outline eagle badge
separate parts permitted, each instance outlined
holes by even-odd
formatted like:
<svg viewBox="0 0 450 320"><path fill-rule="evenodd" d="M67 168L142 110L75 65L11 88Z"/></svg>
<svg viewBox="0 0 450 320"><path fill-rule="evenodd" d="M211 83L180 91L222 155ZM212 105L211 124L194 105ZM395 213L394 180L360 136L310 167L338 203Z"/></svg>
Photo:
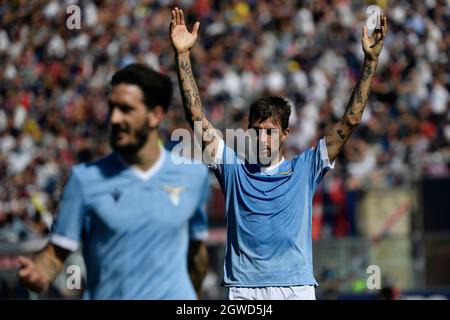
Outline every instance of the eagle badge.
<svg viewBox="0 0 450 320"><path fill-rule="evenodd" d="M186 188L182 187L174 187L166 186L167 185L163 186L165 191L169 194L169 197L171 201L174 206L178 206L180 201L180 194L186 190Z"/></svg>

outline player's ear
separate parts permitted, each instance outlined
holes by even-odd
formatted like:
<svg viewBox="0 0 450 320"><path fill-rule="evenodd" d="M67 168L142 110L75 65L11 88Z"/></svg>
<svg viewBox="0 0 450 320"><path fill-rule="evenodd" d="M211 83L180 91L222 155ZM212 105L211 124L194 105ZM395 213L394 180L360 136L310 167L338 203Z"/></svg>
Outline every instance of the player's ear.
<svg viewBox="0 0 450 320"><path fill-rule="evenodd" d="M286 140L289 134L290 130L291 129L287 128L286 129L282 131L281 140L283 143Z"/></svg>
<svg viewBox="0 0 450 320"><path fill-rule="evenodd" d="M163 107L158 105L157 105L149 112L148 113L148 123L149 127L153 128L158 127L160 123L161 123L165 116L165 111Z"/></svg>

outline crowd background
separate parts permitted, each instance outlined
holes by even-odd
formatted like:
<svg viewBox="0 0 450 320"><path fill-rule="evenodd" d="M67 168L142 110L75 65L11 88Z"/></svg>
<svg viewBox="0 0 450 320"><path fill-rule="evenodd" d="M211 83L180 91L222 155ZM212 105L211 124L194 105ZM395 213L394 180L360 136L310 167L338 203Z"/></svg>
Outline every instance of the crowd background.
<svg viewBox="0 0 450 320"><path fill-rule="evenodd" d="M444 178L449 176L450 162L449 51L450 5L444 0L408 1L369 1L323 0L313 1L267 0L251 1L187 0L183 1L153 0L117 1L105 0L56 1L16 0L0 2L0 244L18 244L45 238L51 225L63 184L72 165L101 157L109 152L106 99L109 79L116 70L132 62L145 63L170 76L175 88L175 96L168 116L162 127L166 142L175 128L187 127L178 94L173 54L169 37L170 7L177 5L183 8L190 28L197 19L201 22L198 43L192 51L193 67L208 117L218 129L246 127L248 106L253 99L262 95L283 95L292 101L291 133L286 146L286 152L290 158L317 142L342 115L359 75L363 57L360 41L362 26L366 19L365 9L371 4L378 4L389 17L389 29L362 123L345 148L334 171L327 176L314 201L314 240L319 241L364 236L358 228L358 200L367 190L403 187L424 177ZM211 218L211 251L213 259L217 260L207 281L212 297L220 296L220 282L224 218L223 203L218 186L214 184L208 213ZM81 9L81 30L68 30L66 7L76 3ZM15 260L11 255L0 258L0 269L14 266Z"/></svg>

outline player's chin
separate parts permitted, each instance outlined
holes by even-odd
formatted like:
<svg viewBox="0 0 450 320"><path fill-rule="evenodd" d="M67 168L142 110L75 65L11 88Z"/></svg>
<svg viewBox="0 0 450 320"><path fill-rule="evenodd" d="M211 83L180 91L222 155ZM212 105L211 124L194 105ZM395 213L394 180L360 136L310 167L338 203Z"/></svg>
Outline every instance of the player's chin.
<svg viewBox="0 0 450 320"><path fill-rule="evenodd" d="M270 165L271 161L272 161L271 157L271 153L270 150L261 150L258 155L258 162L263 165Z"/></svg>
<svg viewBox="0 0 450 320"><path fill-rule="evenodd" d="M128 138L121 136L123 137L111 137L110 142L112 148L117 151L125 151L131 149L133 149L134 146Z"/></svg>
<svg viewBox="0 0 450 320"><path fill-rule="evenodd" d="M129 143L130 142L126 140L128 139L118 138L111 138L110 141L111 146L114 148L121 148L126 147Z"/></svg>

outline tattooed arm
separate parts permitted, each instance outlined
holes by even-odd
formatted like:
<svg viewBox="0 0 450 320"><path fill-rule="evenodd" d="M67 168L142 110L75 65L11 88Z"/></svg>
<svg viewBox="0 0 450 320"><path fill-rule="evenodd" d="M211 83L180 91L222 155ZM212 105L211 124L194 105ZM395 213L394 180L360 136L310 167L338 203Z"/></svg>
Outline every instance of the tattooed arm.
<svg viewBox="0 0 450 320"><path fill-rule="evenodd" d="M180 90L183 101L184 110L187 119L195 133L201 133L203 137L201 140L203 149L208 148L208 155L213 159L219 142L219 137L216 133L215 129L206 117L202 105L196 82L193 75L190 58L190 50L193 46L196 40L200 23L196 22L191 33L189 33L185 25L183 11L180 9L176 8L172 10L171 33L171 40L174 48L176 60L176 66Z"/></svg>
<svg viewBox="0 0 450 320"><path fill-rule="evenodd" d="M325 139L327 147L328 154L330 161L334 161L342 148L361 121L362 115L369 96L371 85L378 61L378 57L381 51L387 29L387 20L385 16L381 17L382 24L381 29L373 32L372 36L368 37L368 31L365 25L363 29L362 42L363 49L365 54L365 58L361 76L354 89L342 119L337 123L333 127L327 135Z"/></svg>

